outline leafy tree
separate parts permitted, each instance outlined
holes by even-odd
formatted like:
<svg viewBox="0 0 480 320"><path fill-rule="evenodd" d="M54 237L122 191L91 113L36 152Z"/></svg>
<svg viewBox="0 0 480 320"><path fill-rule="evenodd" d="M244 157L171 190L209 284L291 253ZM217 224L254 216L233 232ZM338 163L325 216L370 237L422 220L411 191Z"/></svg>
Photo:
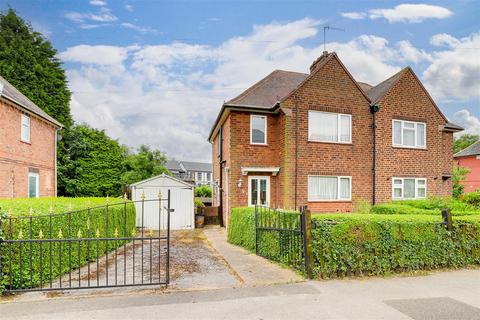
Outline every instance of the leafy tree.
<svg viewBox="0 0 480 320"><path fill-rule="evenodd" d="M204 185L200 186L195 188L195 196L198 197L212 197L212 191L211 187Z"/></svg>
<svg viewBox="0 0 480 320"><path fill-rule="evenodd" d="M5 13L0 13L0 75L13 85L48 114L60 122L67 128L73 124L69 104L71 93L68 88L65 73L57 56L57 52L52 46L50 42L44 39L40 33L34 31L31 26L18 16L12 8Z"/></svg>
<svg viewBox="0 0 480 320"><path fill-rule="evenodd" d="M168 170L165 168L166 158L162 152L158 150L152 149L148 146L142 144L138 149L136 153L130 153L128 149L124 147L123 173L121 179L124 184L129 184L143 180L164 173L168 173Z"/></svg>
<svg viewBox="0 0 480 320"><path fill-rule="evenodd" d="M479 140L479 135L470 134L466 134L459 137L454 140L454 153L456 153L466 148L474 143Z"/></svg>
<svg viewBox="0 0 480 320"><path fill-rule="evenodd" d="M121 194L121 179L123 171L123 166L124 152L118 141L112 139L107 136L103 130L99 130L92 128L85 124L72 126L64 137L67 153L63 155L62 161L64 165L58 168L59 186L59 193L69 196L116 196Z"/></svg>
<svg viewBox="0 0 480 320"><path fill-rule="evenodd" d="M466 177L469 172L469 169L464 167L456 166L455 166L453 170L453 175L452 179L453 185L453 197L458 199L464 192L464 187L461 183L461 181L465 180Z"/></svg>

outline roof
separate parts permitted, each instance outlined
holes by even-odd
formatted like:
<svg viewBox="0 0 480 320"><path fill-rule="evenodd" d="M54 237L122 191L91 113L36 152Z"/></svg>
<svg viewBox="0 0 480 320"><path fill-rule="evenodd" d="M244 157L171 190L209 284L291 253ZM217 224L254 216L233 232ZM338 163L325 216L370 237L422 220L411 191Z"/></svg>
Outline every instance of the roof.
<svg viewBox="0 0 480 320"><path fill-rule="evenodd" d="M0 76L0 96L5 98L13 102L28 111L29 111L47 121L59 127L63 127L63 125L52 117L50 116L44 111L24 95L4 78Z"/></svg>
<svg viewBox="0 0 480 320"><path fill-rule="evenodd" d="M378 102L401 77L403 73L408 68L405 68L400 71L377 85L365 91L368 96L373 104Z"/></svg>
<svg viewBox="0 0 480 320"><path fill-rule="evenodd" d="M194 162L180 161L181 164L186 171L208 172L213 172L213 165L210 163Z"/></svg>
<svg viewBox="0 0 480 320"><path fill-rule="evenodd" d="M444 128L444 131L447 131L456 132L464 130L464 128L458 125L451 122L449 122L445 124L443 128Z"/></svg>
<svg viewBox="0 0 480 320"><path fill-rule="evenodd" d="M366 92L372 88L373 86L367 83L363 82L358 82L357 80L357 84L361 87L362 90Z"/></svg>
<svg viewBox="0 0 480 320"><path fill-rule="evenodd" d="M466 148L460 151L453 156L455 157L460 157L469 156L480 155L480 140L478 140L478 141Z"/></svg>
<svg viewBox="0 0 480 320"><path fill-rule="evenodd" d="M189 187L192 187L192 184L190 184L182 180L172 176L170 176L164 173L161 174L147 179L131 184L130 183L130 187L137 186L138 186L147 182L158 179L159 178L164 178L176 181Z"/></svg>
<svg viewBox="0 0 480 320"><path fill-rule="evenodd" d="M184 170L181 166L179 161L172 159L173 160L168 160L165 165L165 169L166 168L170 171L176 171L183 172Z"/></svg>
<svg viewBox="0 0 480 320"><path fill-rule="evenodd" d="M297 88L299 84L307 78L309 74L280 70L276 70L246 90L236 97L226 102L225 105L244 106L254 106L258 108L264 108L269 109L284 97Z"/></svg>

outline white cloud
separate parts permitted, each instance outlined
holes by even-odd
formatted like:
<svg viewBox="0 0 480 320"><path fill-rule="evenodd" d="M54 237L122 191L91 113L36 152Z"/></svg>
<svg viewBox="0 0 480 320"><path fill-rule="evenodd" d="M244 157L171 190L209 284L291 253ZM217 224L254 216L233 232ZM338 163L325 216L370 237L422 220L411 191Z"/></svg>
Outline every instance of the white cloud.
<svg viewBox="0 0 480 320"><path fill-rule="evenodd" d="M341 16L351 19L358 20L364 19L366 17L366 13L362 12L348 12L346 13L341 13Z"/></svg>
<svg viewBox="0 0 480 320"><path fill-rule="evenodd" d="M114 15L112 13L110 9L103 7L101 7L99 13L83 12L69 12L65 14L65 17L70 20L76 23L84 23L89 21L100 22L112 22L118 20L118 18Z"/></svg>
<svg viewBox="0 0 480 320"><path fill-rule="evenodd" d="M427 67L423 73L423 78L427 87L434 97L440 99L453 98L462 100L477 99L480 97L480 60L478 54L478 48L480 48L480 33L476 33L461 39L457 39L449 35L439 35L433 36L431 41L435 43L448 43L450 47L442 51L436 51L432 53L432 63Z"/></svg>
<svg viewBox="0 0 480 320"><path fill-rule="evenodd" d="M222 103L232 98L275 69L309 72L309 65L323 52L323 43L312 47L301 43L318 35L320 21L304 19L297 21L254 26L251 34L231 38L217 46L175 42L170 44L120 47L114 46L94 46L82 45L69 48L59 55L62 60L78 63L69 68L67 72L70 86L73 92L72 103L72 112L76 121L85 121L94 126L106 130L108 134L133 147L143 143L151 145L178 159L211 161L211 147L207 140L208 133ZM392 75L408 62L429 61L429 54L415 48L407 40L391 44L384 38L371 35L363 35L346 42L327 43L327 50L336 52L357 80L375 84Z"/></svg>
<svg viewBox="0 0 480 320"><path fill-rule="evenodd" d="M448 34L444 33L440 34L437 34L431 37L430 42L431 45L439 47L442 46L452 47L452 48L460 44L460 41L454 37Z"/></svg>
<svg viewBox="0 0 480 320"><path fill-rule="evenodd" d="M159 32L155 29L151 27L144 27L131 23L122 23L121 26L123 26L123 27L137 31L143 34L150 33L157 33Z"/></svg>
<svg viewBox="0 0 480 320"><path fill-rule="evenodd" d="M368 16L371 19L376 19L383 18L387 20L391 23L401 22L414 23L422 22L427 19L442 19L450 17L453 13L449 9L439 6L424 4L401 4L391 8L380 8L368 10L367 12L355 12L341 13L342 16L351 19L363 19Z"/></svg>
<svg viewBox="0 0 480 320"><path fill-rule="evenodd" d="M459 133L460 135L467 134L473 134L480 135L480 119L472 114L467 110L466 109L462 109L454 114L453 118L454 122L462 126L465 130Z"/></svg>
<svg viewBox="0 0 480 320"><path fill-rule="evenodd" d="M107 4L107 2L102 0L90 0L90 2L88 2L92 5L97 6L106 6Z"/></svg>
<svg viewBox="0 0 480 320"><path fill-rule="evenodd" d="M125 4L124 7L127 11L133 12L134 7L132 6L134 5L129 4Z"/></svg>

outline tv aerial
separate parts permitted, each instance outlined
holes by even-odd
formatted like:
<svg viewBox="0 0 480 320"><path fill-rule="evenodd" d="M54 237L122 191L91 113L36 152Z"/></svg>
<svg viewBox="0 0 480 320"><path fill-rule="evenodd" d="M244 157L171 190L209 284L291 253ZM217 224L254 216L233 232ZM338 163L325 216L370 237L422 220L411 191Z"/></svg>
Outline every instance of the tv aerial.
<svg viewBox="0 0 480 320"><path fill-rule="evenodd" d="M323 26L323 37L324 51L326 51L326 31L329 30L343 31L344 33L345 29L338 28L328 25L325 26Z"/></svg>

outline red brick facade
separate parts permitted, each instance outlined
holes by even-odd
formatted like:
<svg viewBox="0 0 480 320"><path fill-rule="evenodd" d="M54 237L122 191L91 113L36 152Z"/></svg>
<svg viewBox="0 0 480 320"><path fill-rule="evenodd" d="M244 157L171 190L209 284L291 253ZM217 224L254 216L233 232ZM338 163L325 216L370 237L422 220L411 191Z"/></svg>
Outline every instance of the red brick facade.
<svg viewBox="0 0 480 320"><path fill-rule="evenodd" d="M39 174L39 194L41 197L56 196L56 127L50 123L32 114L28 113L30 117L30 143L21 141L21 118L23 111L15 105L3 99L0 99L0 197L5 198L28 197L28 176L29 172L34 172Z"/></svg>
<svg viewBox="0 0 480 320"><path fill-rule="evenodd" d="M250 115L261 110L222 109L222 115L216 123L223 124L223 180L222 184L224 219L227 211L233 207L248 205L248 175L242 174L242 167L280 167L277 176L267 172L253 175L270 175L270 206L293 209L306 204L315 212L353 211L356 201L373 202L374 166L373 156L374 152L373 115L370 111L371 100L350 75L335 54L331 54L316 64L309 76L291 93L282 99L276 109L266 110L263 114L267 116L267 145L250 145ZM408 67L399 75L399 79L377 103L381 110L375 114L376 129L375 196L377 202L392 201L392 177L414 177L427 179L427 194L438 196L451 194L451 179L446 178L451 172L453 164L452 145L454 135L441 129L447 122L416 77ZM335 143L313 142L308 139L308 110L324 111L351 115L351 143ZM351 201L308 201L308 179L310 175L351 177ZM411 120L426 123L427 141L425 149L413 149L392 147L392 119ZM212 129L211 141L213 146L214 181L219 182L218 134ZM214 198L214 206L219 204L219 198Z"/></svg>

